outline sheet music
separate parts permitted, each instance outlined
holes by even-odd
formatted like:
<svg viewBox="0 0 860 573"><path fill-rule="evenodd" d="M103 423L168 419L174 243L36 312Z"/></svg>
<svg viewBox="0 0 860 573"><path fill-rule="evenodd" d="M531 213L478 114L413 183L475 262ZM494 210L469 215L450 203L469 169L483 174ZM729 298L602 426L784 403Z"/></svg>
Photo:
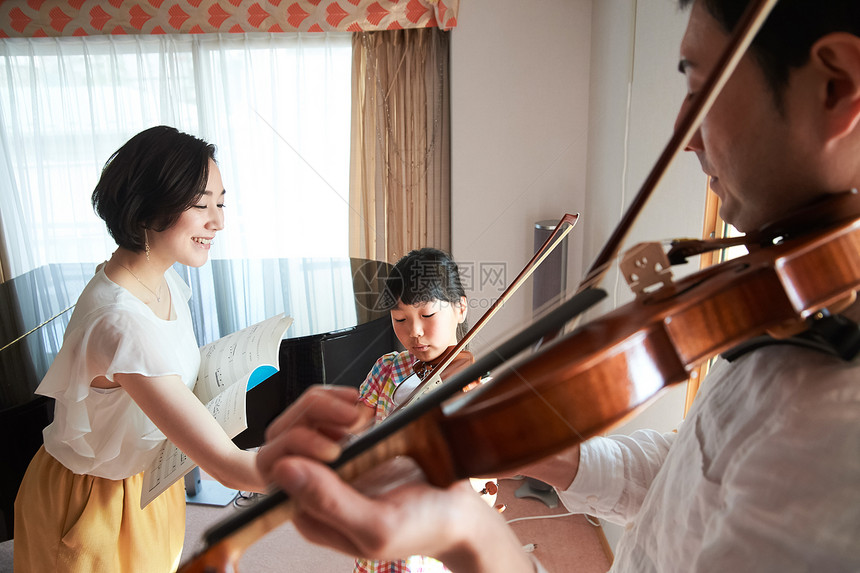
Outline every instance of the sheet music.
<svg viewBox="0 0 860 573"><path fill-rule="evenodd" d="M271 364L278 368L278 355L281 339L294 320L281 314L226 336L201 348L201 363L194 391L203 403L208 403L229 384L244 376L260 364Z"/></svg>
<svg viewBox="0 0 860 573"><path fill-rule="evenodd" d="M201 348L201 365L194 391L231 439L247 428L246 401L249 380L253 377L256 384L259 378L266 377L277 368L280 342L293 319L280 314L220 339ZM153 462L144 473L141 497L141 509L195 467L196 463L169 440L165 440ZM262 376L254 376L259 371Z"/></svg>

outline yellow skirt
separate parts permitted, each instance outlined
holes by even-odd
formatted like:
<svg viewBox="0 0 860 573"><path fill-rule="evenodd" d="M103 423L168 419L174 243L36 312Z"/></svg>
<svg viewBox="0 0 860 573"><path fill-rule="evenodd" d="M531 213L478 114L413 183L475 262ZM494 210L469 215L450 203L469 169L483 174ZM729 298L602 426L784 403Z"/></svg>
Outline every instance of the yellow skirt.
<svg viewBox="0 0 860 573"><path fill-rule="evenodd" d="M114 480L73 473L55 459L42 447L31 461L18 492L15 505L14 540L14 571L24 573L60 572L91 573L165 573L177 570L184 540L185 524L185 502L183 484L181 479L141 511L140 504L142 473L122 480Z"/></svg>

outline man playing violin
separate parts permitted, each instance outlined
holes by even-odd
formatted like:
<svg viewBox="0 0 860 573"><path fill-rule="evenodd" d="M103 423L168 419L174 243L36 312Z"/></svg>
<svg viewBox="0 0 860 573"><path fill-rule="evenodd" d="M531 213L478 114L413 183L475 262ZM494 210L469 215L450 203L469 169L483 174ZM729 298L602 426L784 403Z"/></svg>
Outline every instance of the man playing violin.
<svg viewBox="0 0 860 573"><path fill-rule="evenodd" d="M860 571L860 357L838 357L819 350L793 345L765 345L714 366L684 423L674 434L639 431L629 436L597 437L523 471L556 487L567 508L622 523L627 529L617 548L614 571ZM823 198L860 187L860 3L856 0L781 0L688 145L697 156L722 202L721 216L742 231L749 233ZM436 556L454 571L532 571L536 568L502 518L483 503L465 481L443 490L415 480L388 493L383 500L367 498L313 459L333 460L339 451L336 440L355 420L354 391L316 388L304 397L302 408L292 408L270 427L268 443L258 458L262 472L297 501L296 526L307 538L351 554L383 559L415 554ZM689 87L681 112L697 97L747 2L743 0L678 0L682 7L690 7L689 23L680 48L680 67ZM858 322L860 311L856 302L842 314Z"/></svg>

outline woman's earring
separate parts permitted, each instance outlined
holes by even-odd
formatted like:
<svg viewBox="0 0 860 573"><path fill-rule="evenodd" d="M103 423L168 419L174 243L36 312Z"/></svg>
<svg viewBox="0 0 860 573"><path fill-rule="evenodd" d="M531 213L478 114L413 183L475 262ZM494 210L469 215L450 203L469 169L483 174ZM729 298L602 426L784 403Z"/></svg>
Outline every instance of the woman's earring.
<svg viewBox="0 0 860 573"><path fill-rule="evenodd" d="M145 254L147 261L150 261L150 255L151 251L150 246L148 242L148 238L145 229Z"/></svg>

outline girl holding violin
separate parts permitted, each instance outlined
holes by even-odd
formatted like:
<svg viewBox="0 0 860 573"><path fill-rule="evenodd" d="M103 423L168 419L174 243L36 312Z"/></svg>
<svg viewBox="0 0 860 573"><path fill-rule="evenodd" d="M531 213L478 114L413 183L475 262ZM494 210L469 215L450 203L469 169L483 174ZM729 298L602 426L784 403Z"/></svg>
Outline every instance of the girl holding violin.
<svg viewBox="0 0 860 573"><path fill-rule="evenodd" d="M444 356L465 332L467 309L465 291L461 283L458 266L447 253L433 248L423 248L409 252L396 263L386 281L383 296L389 299L391 321L396 336L405 351L389 353L379 358L360 388L361 404L366 407L363 416L380 421L389 415L399 403L398 397L406 394L401 384L411 377L420 383L421 375ZM464 358L470 356L468 352L462 352Z"/></svg>
<svg viewBox="0 0 860 573"><path fill-rule="evenodd" d="M629 436L597 437L521 470L556 487L568 508L622 523L626 530L617 547L612 571L682 572L739 571L860 571L860 359L856 346L848 353L844 342L857 338L860 304L854 298L858 278L857 247L850 247L825 265L803 274L817 274L825 286L840 266L854 269L843 304L829 309L845 326L823 344L808 344L800 338L773 339L729 353L712 368L683 424L673 434L639 431ZM791 237L792 225L810 223L804 215L839 198L848 198L850 226L860 217L856 191L860 186L860 8L858 0L780 0L688 142L721 200L721 217L749 235L776 226ZM283 489L294 503L294 524L309 539L354 555L389 559L414 553L435 556L455 572L524 572L536 570L498 514L476 500L463 482L439 489L417 478L377 499L362 494L317 460L330 461L337 457L338 443L330 438L359 419L344 390L303 413L309 419L324 419L329 423L313 445L305 438L310 424L289 412L273 425L258 460L262 472ZM680 68L690 88L681 111L706 99L702 93L746 6L764 5L758 0L678 0L683 8L693 4L680 52ZM636 373L621 368L600 379L603 389ZM758 295L750 314L783 290ZM552 420L511 421L545 429ZM750 247L760 254L781 248L773 243ZM723 307L717 323L737 312ZM550 375L562 376L572 364L563 364ZM714 292L707 301L719 301L723 292ZM499 378L477 392L492 391ZM701 330L688 338L709 336Z"/></svg>
<svg viewBox="0 0 860 573"><path fill-rule="evenodd" d="M390 314L395 335L405 350L386 354L379 358L360 387L359 410L363 419L371 419L380 422L396 407L395 394L399 388L401 394L408 390L400 386L407 380L421 380L414 372L444 356L447 351L458 342L458 333L462 334L465 324L467 309L465 291L461 283L458 266L449 255L437 249L424 248L411 251L397 262L386 281L384 292L392 305ZM435 559L415 555L395 562L357 559L354 571L358 573L405 571L448 571Z"/></svg>

